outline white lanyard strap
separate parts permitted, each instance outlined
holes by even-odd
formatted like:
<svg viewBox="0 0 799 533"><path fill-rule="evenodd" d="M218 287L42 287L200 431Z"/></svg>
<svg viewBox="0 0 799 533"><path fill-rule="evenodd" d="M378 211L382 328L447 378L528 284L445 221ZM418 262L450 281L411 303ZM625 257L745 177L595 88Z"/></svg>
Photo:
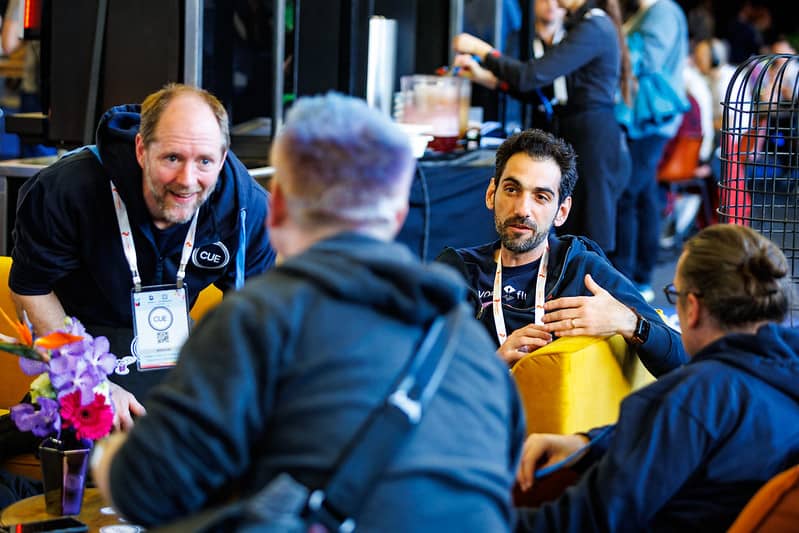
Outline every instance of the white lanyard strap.
<svg viewBox="0 0 799 533"><path fill-rule="evenodd" d="M495 275L492 298L492 304L495 327L500 346L507 340L507 334L502 307L502 280L501 249L496 262L497 266ZM547 275L549 248L548 242L540 261L536 282L534 318L535 324L543 325L545 289Z"/></svg>
<svg viewBox="0 0 799 533"><path fill-rule="evenodd" d="M137 257L130 224L125 204L122 200L113 182L111 182L111 188L114 201L115 210L119 226L122 243L125 256L132 274L134 289L136 292L140 291L142 286L137 264ZM176 284L178 288L182 288L185 275L185 270L189 260L194 244L199 208L193 216L191 224L186 237L177 274Z"/></svg>
<svg viewBox="0 0 799 533"><path fill-rule="evenodd" d="M193 248L196 234L196 228L198 219L199 207L193 216L185 241L181 255L181 258L177 274L176 284L179 289L183 287L183 282L187 265Z"/></svg>

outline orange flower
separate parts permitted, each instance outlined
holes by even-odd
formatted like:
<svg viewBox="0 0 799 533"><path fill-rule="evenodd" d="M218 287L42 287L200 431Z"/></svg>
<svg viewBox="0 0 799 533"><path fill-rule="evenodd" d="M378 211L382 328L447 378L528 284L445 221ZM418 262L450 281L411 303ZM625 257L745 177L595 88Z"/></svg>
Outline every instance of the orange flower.
<svg viewBox="0 0 799 533"><path fill-rule="evenodd" d="M26 346L32 346L32 334L29 328L23 322L12 320L0 306L0 316L16 331L20 338L13 340Z"/></svg>
<svg viewBox="0 0 799 533"><path fill-rule="evenodd" d="M50 350L56 349L69 344L82 340L83 336L77 336L58 331L36 339L33 343L34 346Z"/></svg>
<svg viewBox="0 0 799 533"><path fill-rule="evenodd" d="M10 318L0 306L0 314L17 332L18 338L13 340L17 343L29 347L42 348L48 350L53 350L72 343L80 341L84 337L72 335L64 332L58 331L42 337L37 338L34 342L29 326L21 321L15 321Z"/></svg>
<svg viewBox="0 0 799 533"><path fill-rule="evenodd" d="M27 346L32 346L33 342L32 333L25 323L19 322L15 325L19 335L19 339L21 343Z"/></svg>

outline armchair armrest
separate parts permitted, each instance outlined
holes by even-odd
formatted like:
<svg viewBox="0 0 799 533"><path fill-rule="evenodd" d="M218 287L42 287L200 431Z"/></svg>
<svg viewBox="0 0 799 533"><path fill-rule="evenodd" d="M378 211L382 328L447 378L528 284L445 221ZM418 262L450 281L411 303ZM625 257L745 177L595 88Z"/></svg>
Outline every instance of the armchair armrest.
<svg viewBox="0 0 799 533"><path fill-rule="evenodd" d="M523 357L510 370L516 382L525 411L528 433L573 433L616 422L622 399L633 390L654 380L621 336L615 335L609 338L589 337L567 337L561 338Z"/></svg>

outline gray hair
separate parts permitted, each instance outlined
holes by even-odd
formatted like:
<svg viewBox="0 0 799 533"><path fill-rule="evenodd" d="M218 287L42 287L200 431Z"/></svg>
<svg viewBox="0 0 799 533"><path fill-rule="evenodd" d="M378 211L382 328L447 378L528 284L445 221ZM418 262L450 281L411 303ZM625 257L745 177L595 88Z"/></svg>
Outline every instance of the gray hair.
<svg viewBox="0 0 799 533"><path fill-rule="evenodd" d="M388 117L371 108L362 100L332 92L322 96L300 98L292 107L276 140L281 157L289 171L289 176L274 176L286 193L289 208L300 224L334 223L374 230L393 227L397 213L407 205L414 163L408 138Z"/></svg>

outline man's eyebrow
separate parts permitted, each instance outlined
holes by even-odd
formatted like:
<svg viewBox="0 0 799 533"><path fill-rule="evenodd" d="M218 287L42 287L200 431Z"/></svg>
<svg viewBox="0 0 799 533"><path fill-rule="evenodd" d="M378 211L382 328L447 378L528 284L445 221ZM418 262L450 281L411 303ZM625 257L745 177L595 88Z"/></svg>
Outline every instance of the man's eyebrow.
<svg viewBox="0 0 799 533"><path fill-rule="evenodd" d="M524 187L520 181L516 178L512 176L505 176L500 181L500 186L506 182L510 182L520 188L524 189ZM550 188L546 187L536 187L532 189L532 192L539 193L547 193L554 196L556 194L554 190Z"/></svg>
<svg viewBox="0 0 799 533"><path fill-rule="evenodd" d="M550 188L546 187L537 187L533 189L534 192L539 193L547 193L553 196L556 194L554 190Z"/></svg>
<svg viewBox="0 0 799 533"><path fill-rule="evenodd" d="M506 182L510 182L515 185L521 187L522 187L522 185L520 181L514 177L512 176L508 176L504 177L499 180L499 184L503 184Z"/></svg>

